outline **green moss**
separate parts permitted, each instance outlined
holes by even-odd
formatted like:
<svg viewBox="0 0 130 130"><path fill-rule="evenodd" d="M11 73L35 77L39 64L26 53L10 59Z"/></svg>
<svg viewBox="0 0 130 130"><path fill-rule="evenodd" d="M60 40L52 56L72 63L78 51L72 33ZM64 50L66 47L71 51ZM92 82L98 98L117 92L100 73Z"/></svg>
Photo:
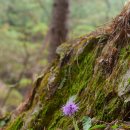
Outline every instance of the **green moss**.
<svg viewBox="0 0 130 130"><path fill-rule="evenodd" d="M27 113L27 117L31 115L31 119L27 127L35 130L40 130L45 127L49 130L56 130L56 128L61 128L59 129L65 130L72 127L72 123L71 119L62 115L61 108L66 102L69 98L69 97L73 95L78 95L76 100L79 104L79 110L76 116L79 121L84 115L88 115L92 117L97 117L99 120L110 121L119 117L119 113L121 112L122 104L121 100L118 96L117 92L117 88L120 80L119 80L122 75L128 68L128 62L129 58L128 51L122 48L122 50L119 56L117 64L114 67L112 74L109 76L104 76L100 70L98 72L94 72L94 67L96 63L96 58L100 56L104 45L99 43L104 41L104 39L89 37L91 38L86 38L82 40L76 45L75 45L70 57L67 60L63 57L59 62L57 61L54 63L41 79L38 85L37 92L38 93L35 97L31 111ZM31 114L37 109L38 104L40 104L36 114ZM64 64L59 64L64 61ZM125 63L124 61L125 58Z"/></svg>
<svg viewBox="0 0 130 130"><path fill-rule="evenodd" d="M123 104L121 103L120 98L119 100L116 96L116 98L114 98L107 103L104 109L103 116L103 118L102 119L107 121L111 121L116 119L116 118L120 116L120 114L119 114L121 110Z"/></svg>
<svg viewBox="0 0 130 130"><path fill-rule="evenodd" d="M18 117L17 119L10 124L9 123L9 128L8 126L6 130L20 130L21 126L22 128L23 122L22 117Z"/></svg>
<svg viewBox="0 0 130 130"><path fill-rule="evenodd" d="M60 118L62 114L61 115L60 109L62 105L66 102L69 97L78 93L80 93L80 91L86 87L89 80L92 76L93 72L93 68L96 54L97 49L92 49L94 47L92 43L91 44L91 45L86 47L84 51L79 57L77 60L78 61L72 61L74 62L70 65L63 65L59 72L59 70L53 70L53 73L57 73L57 76L54 83L57 87L58 89L55 94L50 100L46 101L45 100L45 96L43 93L41 99L45 106L45 108L39 113L38 118L42 119L42 122L40 122L45 124L43 125L46 127L48 127L49 123L51 122L50 128L52 126L57 126L56 122L60 119L60 120L61 123L64 119L63 117L63 120L61 119ZM48 79L50 75L47 74L42 81L40 86L43 86L44 86ZM34 121L33 119L31 124L37 124L36 126L33 125L33 128L37 129L40 125L40 124L38 126L38 123L37 116ZM88 51L88 47L92 50ZM79 62L80 64L77 63ZM86 42L85 40L84 42ZM42 88L44 87L40 87Z"/></svg>
<svg viewBox="0 0 130 130"><path fill-rule="evenodd" d="M128 84L130 85L130 77L128 80Z"/></svg>
<svg viewBox="0 0 130 130"><path fill-rule="evenodd" d="M86 88L88 82L91 78L93 73L93 67L95 59L97 49L90 51L91 52L85 51L87 50L86 48L83 54L79 56L79 59L77 59L80 64L77 64L76 60L71 66L72 67L68 66L63 67L61 73L62 77L66 75L66 79L64 84L62 88L62 90L58 90L55 95L57 95L58 99L57 100L58 100L63 99L61 101L61 103L58 109L63 105L70 96L80 93L82 90L82 89ZM61 123L62 122L66 122L66 126L68 126L70 122L67 118L67 120L64 118L60 119L59 124L57 123L59 119L61 116L61 112L59 111L57 111L57 114L54 114L52 119L51 124L49 128L54 127L59 127ZM56 94L61 93L62 95L60 96ZM54 101L52 103L54 106ZM54 110L54 109L52 106L51 108ZM64 95L62 94L63 92L64 94ZM78 98L77 100L79 100ZM57 102L58 103L59 105L58 101ZM54 100L54 97L53 98ZM50 115L50 112L49 113ZM65 125L64 126L65 128Z"/></svg>
<svg viewBox="0 0 130 130"><path fill-rule="evenodd" d="M35 130L32 128L28 128L30 129L26 129L29 130Z"/></svg>

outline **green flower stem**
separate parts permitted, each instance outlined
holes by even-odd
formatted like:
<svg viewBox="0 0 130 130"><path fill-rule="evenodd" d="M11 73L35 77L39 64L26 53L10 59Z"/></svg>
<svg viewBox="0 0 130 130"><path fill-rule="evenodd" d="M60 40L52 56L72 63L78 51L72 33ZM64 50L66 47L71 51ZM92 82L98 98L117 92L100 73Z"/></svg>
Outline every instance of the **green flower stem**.
<svg viewBox="0 0 130 130"><path fill-rule="evenodd" d="M77 122L73 116L73 125L75 130L79 130L77 123Z"/></svg>

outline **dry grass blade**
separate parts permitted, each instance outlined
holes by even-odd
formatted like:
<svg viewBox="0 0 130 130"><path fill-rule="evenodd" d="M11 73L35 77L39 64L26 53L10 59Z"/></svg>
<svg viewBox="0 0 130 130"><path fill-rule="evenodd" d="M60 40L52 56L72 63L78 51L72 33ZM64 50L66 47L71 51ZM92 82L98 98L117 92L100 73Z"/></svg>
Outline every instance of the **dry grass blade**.
<svg viewBox="0 0 130 130"><path fill-rule="evenodd" d="M114 40L115 40L116 43L123 43L128 42L128 40L130 36L130 2L125 6L124 7L122 11L112 22L110 26L111 30L109 41Z"/></svg>

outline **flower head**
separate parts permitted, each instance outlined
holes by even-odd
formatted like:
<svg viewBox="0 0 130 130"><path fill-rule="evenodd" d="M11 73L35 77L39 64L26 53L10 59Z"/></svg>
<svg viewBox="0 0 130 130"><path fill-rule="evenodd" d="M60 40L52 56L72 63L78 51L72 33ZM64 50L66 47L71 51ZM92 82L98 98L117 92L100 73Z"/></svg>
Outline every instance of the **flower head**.
<svg viewBox="0 0 130 130"><path fill-rule="evenodd" d="M77 112L79 108L78 109L77 103L76 105L73 101L69 101L66 103L67 104L62 107L62 112L63 110L64 115L69 116L73 116L71 115L75 114L75 112Z"/></svg>

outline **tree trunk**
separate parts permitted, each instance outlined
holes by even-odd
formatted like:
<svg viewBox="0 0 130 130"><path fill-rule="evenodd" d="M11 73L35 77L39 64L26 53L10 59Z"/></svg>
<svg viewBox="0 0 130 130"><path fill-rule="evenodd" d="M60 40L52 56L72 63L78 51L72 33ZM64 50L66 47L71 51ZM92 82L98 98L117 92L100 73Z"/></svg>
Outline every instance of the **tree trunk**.
<svg viewBox="0 0 130 130"><path fill-rule="evenodd" d="M129 22L130 14L128 5L124 9L119 16L117 16L111 24L105 28L97 31L85 36L79 38L71 42L71 46L66 48L66 46L60 46L60 49L66 50L64 56L59 58L51 65L48 68L44 74L37 79L34 85L34 88L32 92L27 101L26 101L10 116L12 117L10 121L5 128L7 130L60 130L60 129L64 130L73 129L72 122L71 118L64 116L61 111L61 108L72 95L76 95L76 100L79 104L79 110L77 113L77 118L80 129L82 129L80 125L81 124L81 120L86 114L98 123L105 122L105 127L109 127L115 123L107 123L117 119L120 120L125 121L129 120L130 114L130 93L130 60L129 29ZM128 128L127 123L125 125L121 125L121 123L116 122L116 125L123 129L123 127Z"/></svg>
<svg viewBox="0 0 130 130"><path fill-rule="evenodd" d="M65 42L65 41L67 37L68 30L67 25L68 14L69 10L69 0L54 0L52 16L52 21L50 30L49 34L50 32L50 44L49 57L49 61L50 61L54 58L56 57L56 52L55 54L56 49L61 43Z"/></svg>

